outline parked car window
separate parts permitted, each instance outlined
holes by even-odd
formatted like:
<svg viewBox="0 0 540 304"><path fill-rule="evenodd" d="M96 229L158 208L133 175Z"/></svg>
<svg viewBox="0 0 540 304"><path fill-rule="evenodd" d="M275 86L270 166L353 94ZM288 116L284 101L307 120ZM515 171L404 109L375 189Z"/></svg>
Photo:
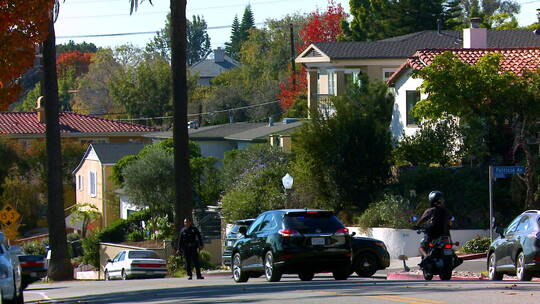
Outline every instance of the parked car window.
<svg viewBox="0 0 540 304"><path fill-rule="evenodd" d="M255 221L249 228L247 232L248 235L252 234L258 231L261 224L264 218L264 215L260 215Z"/></svg>
<svg viewBox="0 0 540 304"><path fill-rule="evenodd" d="M514 232L519 222L520 218L519 216L518 218L514 219L510 225L507 228L504 232L504 235L506 235Z"/></svg>
<svg viewBox="0 0 540 304"><path fill-rule="evenodd" d="M261 230L268 231L275 231L278 225L277 216L277 214L273 213L269 213L265 218L264 223L263 221L264 227L263 226Z"/></svg>
<svg viewBox="0 0 540 304"><path fill-rule="evenodd" d="M125 251L121 252L121 253L118 258L118 261L124 261L125 255Z"/></svg>
<svg viewBox="0 0 540 304"><path fill-rule="evenodd" d="M120 252L113 258L113 262L115 262L119 261L119 258L120 256L123 252L124 251Z"/></svg>
<svg viewBox="0 0 540 304"><path fill-rule="evenodd" d="M271 220L272 219L272 215L273 214L269 213L265 215L259 227L256 232L267 231Z"/></svg>
<svg viewBox="0 0 540 304"><path fill-rule="evenodd" d="M530 217L528 216L524 216L520 221L516 229L517 232L527 232L532 230L533 226L533 224Z"/></svg>
<svg viewBox="0 0 540 304"><path fill-rule="evenodd" d="M156 252L152 251L130 251L128 255L129 258L133 259L138 258L142 258L159 259L159 257Z"/></svg>

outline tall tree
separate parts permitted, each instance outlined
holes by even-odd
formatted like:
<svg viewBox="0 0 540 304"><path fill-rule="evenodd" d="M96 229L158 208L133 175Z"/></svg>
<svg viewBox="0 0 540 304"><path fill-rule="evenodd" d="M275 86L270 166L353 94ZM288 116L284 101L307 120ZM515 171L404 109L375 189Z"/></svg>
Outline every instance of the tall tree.
<svg viewBox="0 0 540 304"><path fill-rule="evenodd" d="M463 20L464 18L463 13L463 9L461 5L461 0L447 0L443 5L444 11L442 20L444 23L443 29L450 30L457 30L462 29L465 25Z"/></svg>
<svg viewBox="0 0 540 304"><path fill-rule="evenodd" d="M487 28L500 29L509 29L518 27L516 16L520 11L520 5L517 1L511 0L485 0L481 1L477 0L462 0L461 2L463 7L465 26L467 26L472 17L478 17L482 19L482 26Z"/></svg>
<svg viewBox="0 0 540 304"><path fill-rule="evenodd" d="M188 102L187 89L187 82L186 49L187 44L186 33L186 0L170 0L171 18L171 60L174 115L173 135L174 147L175 192L175 229L181 229L184 218L192 217L193 202L192 195L192 188L190 176L188 141L187 118L187 106ZM130 0L131 8L131 12L138 7L139 0Z"/></svg>
<svg viewBox="0 0 540 304"><path fill-rule="evenodd" d="M251 7L251 5L249 5L245 8L240 25L240 37L241 41L246 41L249 37L249 32L252 28L256 27L255 26L254 16Z"/></svg>
<svg viewBox="0 0 540 304"><path fill-rule="evenodd" d="M67 52L72 52L76 51L86 53L86 52L95 53L99 50L98 49L93 43L88 43L83 41L82 43L76 43L72 40L69 40L68 43L63 44L59 44L56 46L57 52L57 54L61 54Z"/></svg>
<svg viewBox="0 0 540 304"><path fill-rule="evenodd" d="M56 65L55 34L54 23L58 14L59 4L56 0L54 10L50 10L48 34L46 39L43 44L43 93L45 100L45 118L46 128L45 132L46 140L47 162L47 190L48 204L47 213L49 233L49 243L51 251L51 258L48 269L48 277L55 281L73 279L73 268L70 261L67 245L66 229L63 196L62 171L62 161L60 137L58 92L57 73Z"/></svg>
<svg viewBox="0 0 540 304"><path fill-rule="evenodd" d="M210 38L207 32L207 24L203 17L194 14L191 21L187 19L187 55L188 65L191 65L206 57L211 51ZM170 48L171 40L170 34L171 18L168 13L165 27L158 32L151 42L147 44L146 51L150 53L156 53L170 61L171 57L171 52Z"/></svg>
<svg viewBox="0 0 540 304"><path fill-rule="evenodd" d="M341 26L343 33L339 38L340 40L347 41L370 41L382 39L388 36L387 31L389 31L388 16L391 4L389 0L350 0L350 6L351 14L353 18L349 23L346 19L341 21Z"/></svg>
<svg viewBox="0 0 540 304"><path fill-rule="evenodd" d="M232 25L231 30L230 42L225 43L226 47L225 49L227 54L232 58L238 59L238 57L240 50L241 43L240 26L239 20L237 15L235 15Z"/></svg>

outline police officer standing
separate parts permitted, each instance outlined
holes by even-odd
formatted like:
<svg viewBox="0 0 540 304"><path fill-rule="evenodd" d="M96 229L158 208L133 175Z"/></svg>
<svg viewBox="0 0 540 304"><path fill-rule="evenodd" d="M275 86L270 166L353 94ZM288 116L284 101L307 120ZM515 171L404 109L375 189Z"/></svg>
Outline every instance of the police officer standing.
<svg viewBox="0 0 540 304"><path fill-rule="evenodd" d="M185 263L186 271L188 276L188 280L192 280L192 267L195 266L196 271L197 279L205 279L201 274L198 254L198 250L203 248L203 243L201 235L199 231L192 223L191 218L186 218L184 221L184 228L180 231L180 235L178 239L177 250L177 254L183 254L185 259Z"/></svg>

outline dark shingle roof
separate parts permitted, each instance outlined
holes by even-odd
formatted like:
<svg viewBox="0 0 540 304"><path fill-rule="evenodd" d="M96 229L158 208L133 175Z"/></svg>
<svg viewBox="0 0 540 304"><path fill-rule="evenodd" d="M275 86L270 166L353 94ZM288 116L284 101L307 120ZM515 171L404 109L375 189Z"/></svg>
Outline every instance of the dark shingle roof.
<svg viewBox="0 0 540 304"><path fill-rule="evenodd" d="M269 135L279 133L286 133L301 126L304 123L301 121L297 121L285 124L281 122L275 123L271 127L266 123L258 127L254 126L248 130L243 132L230 135L226 137L226 139L237 140L249 141L260 140L266 140Z"/></svg>
<svg viewBox="0 0 540 304"><path fill-rule="evenodd" d="M216 63L214 59L206 59L198 62L189 68L192 71L199 73L199 77L204 78L212 78L217 76L227 70L237 67L238 63L234 60L228 56L224 56L224 61Z"/></svg>
<svg viewBox="0 0 540 304"><path fill-rule="evenodd" d="M332 59L378 58L405 58L411 56L419 49L432 49L437 48L454 49L463 47L462 36L462 31L442 31L440 35L437 31L423 31L373 42L319 42L313 44L319 49ZM487 40L488 48L531 47L535 47L540 46L540 36L528 30L488 30L487 35Z"/></svg>
<svg viewBox="0 0 540 304"><path fill-rule="evenodd" d="M102 164L114 164L123 157L127 155L135 155L146 145L141 143L96 143L89 146L93 148L99 159Z"/></svg>

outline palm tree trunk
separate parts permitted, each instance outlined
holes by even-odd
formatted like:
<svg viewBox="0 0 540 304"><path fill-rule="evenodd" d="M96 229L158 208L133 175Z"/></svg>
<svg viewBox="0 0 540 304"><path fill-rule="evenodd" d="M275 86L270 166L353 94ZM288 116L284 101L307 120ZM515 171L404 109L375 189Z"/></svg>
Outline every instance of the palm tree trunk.
<svg viewBox="0 0 540 304"><path fill-rule="evenodd" d="M51 258L48 270L48 277L53 280L68 280L73 278L73 268L70 262L67 247L67 243L63 196L61 150L59 116L58 87L56 69L56 56L54 23L52 19L49 22L49 33L43 45L43 91L45 99L46 145L47 157L47 186L48 204L47 213L49 233L49 243L51 251Z"/></svg>
<svg viewBox="0 0 540 304"><path fill-rule="evenodd" d="M187 43L186 36L186 0L170 0L171 16L171 57L172 79L172 91L174 111L173 139L174 145L175 190L175 228L179 230L182 226L183 218L191 217L193 205L192 200L192 189L189 162L189 158L187 120L187 81L186 48Z"/></svg>

